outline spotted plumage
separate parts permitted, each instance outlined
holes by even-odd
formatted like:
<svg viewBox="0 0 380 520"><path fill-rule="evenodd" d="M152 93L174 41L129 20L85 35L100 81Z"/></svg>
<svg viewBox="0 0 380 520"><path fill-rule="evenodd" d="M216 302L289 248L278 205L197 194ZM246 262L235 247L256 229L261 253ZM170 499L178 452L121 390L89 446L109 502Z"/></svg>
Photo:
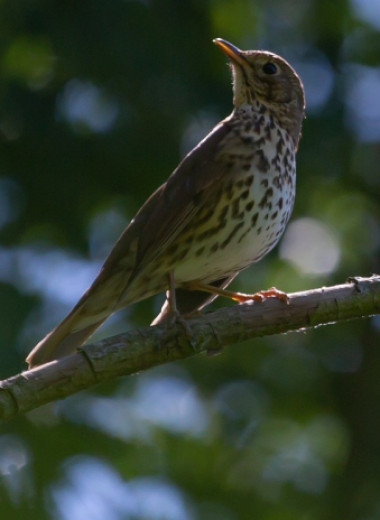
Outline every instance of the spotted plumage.
<svg viewBox="0 0 380 520"><path fill-rule="evenodd" d="M293 207L295 195L295 157L304 116L304 96L302 84L296 73L284 59L268 51L242 51L224 40L218 39L214 41L230 59L233 78L233 98L234 108L232 114L216 126L184 159L164 184L150 197L124 231L105 262L98 276L67 317L32 350L27 359L30 368L69 353L85 341L102 322L116 310L157 293L169 290L170 299L154 323L165 320L168 314L175 312L174 303L176 295L178 310L183 313L199 309L219 294L228 294L224 289L238 272L262 258L277 243L285 228Z"/></svg>

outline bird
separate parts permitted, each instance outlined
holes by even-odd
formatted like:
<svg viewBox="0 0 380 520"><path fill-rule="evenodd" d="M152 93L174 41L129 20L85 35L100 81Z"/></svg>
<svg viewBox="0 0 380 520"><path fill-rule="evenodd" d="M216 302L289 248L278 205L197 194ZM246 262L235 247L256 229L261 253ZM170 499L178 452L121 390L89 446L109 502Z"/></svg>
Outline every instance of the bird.
<svg viewBox="0 0 380 520"><path fill-rule="evenodd" d="M239 272L261 259L276 245L284 231L291 214L295 199L296 157L305 111L305 97L302 81L291 65L282 57L266 50L242 50L223 38L214 38L214 42L227 57L232 73L233 111L188 153L164 183L150 196L124 230L106 259L95 280L64 319L34 347L26 359L30 369L73 353L115 311L156 294L166 291L166 302L152 325L167 324L201 309L218 296L225 296L239 302L275 297L286 300L286 294L274 288L251 294L245 294L227 290L228 285Z"/></svg>

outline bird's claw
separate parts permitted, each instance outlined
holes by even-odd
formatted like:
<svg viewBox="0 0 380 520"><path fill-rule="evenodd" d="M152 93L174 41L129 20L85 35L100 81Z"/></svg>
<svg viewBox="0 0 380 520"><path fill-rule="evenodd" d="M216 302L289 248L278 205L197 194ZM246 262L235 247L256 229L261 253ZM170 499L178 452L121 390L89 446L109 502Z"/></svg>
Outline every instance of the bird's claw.
<svg viewBox="0 0 380 520"><path fill-rule="evenodd" d="M177 311L171 313L171 315L167 323L167 326L170 327L177 324L183 328L185 335L191 346L194 351L196 350L197 341L196 340L192 330L185 316L181 314Z"/></svg>

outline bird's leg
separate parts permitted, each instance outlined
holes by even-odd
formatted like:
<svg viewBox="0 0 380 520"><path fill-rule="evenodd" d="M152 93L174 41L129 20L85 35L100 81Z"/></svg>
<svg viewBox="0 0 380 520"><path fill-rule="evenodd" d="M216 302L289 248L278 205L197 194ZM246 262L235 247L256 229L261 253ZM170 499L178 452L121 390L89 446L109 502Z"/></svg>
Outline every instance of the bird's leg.
<svg viewBox="0 0 380 520"><path fill-rule="evenodd" d="M176 297L175 277L173 271L168 273L168 289L166 293L166 297L168 302L168 308L169 306L168 314L169 318L168 323L170 325L177 323L181 325L184 329L186 335L190 342L193 348L195 342L194 337L191 329L188 323L183 315L181 315L177 308Z"/></svg>
<svg viewBox="0 0 380 520"><path fill-rule="evenodd" d="M172 317L176 317L179 316L179 312L177 308L176 297L174 272L172 271L168 273L168 289L166 293L166 297L168 302L169 309L169 313Z"/></svg>
<svg viewBox="0 0 380 520"><path fill-rule="evenodd" d="M269 297L274 297L279 299L284 302L288 303L288 296L285 292L281 291L274 287L267 290L262 290L252 294L247 294L228 290L216 287L212 285L207 284L200 282L188 282L184 285L185 289L202 291L221 296L226 297L235 301L241 303L249 301L258 301L260 302Z"/></svg>

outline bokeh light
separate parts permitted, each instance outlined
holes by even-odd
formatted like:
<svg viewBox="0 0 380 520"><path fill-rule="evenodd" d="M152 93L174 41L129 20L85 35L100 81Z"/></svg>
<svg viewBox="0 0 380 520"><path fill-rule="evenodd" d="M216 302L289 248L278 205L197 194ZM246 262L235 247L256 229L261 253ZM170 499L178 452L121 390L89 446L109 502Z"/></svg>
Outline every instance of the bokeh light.
<svg viewBox="0 0 380 520"><path fill-rule="evenodd" d="M119 111L117 101L107 94L99 87L89 82L74 79L69 82L65 86L57 101L57 117L65 120L72 125L73 129L80 132L87 130L97 133L101 133L109 131L117 121Z"/></svg>
<svg viewBox="0 0 380 520"><path fill-rule="evenodd" d="M340 256L340 249L338 240L327 226L317 220L309 218L302 218L294 221L290 224L282 241L280 247L280 256L296 265L304 274L313 275L327 274L333 272L336 268L338 264Z"/></svg>
<svg viewBox="0 0 380 520"><path fill-rule="evenodd" d="M120 520L124 518L141 518L177 520L190 520L191 518L186 510L184 498L175 486L158 477L143 477L132 479L127 483L107 464L99 459L87 457L79 457L67 461L65 465L64 477L61 482L52 486L53 510L54 516L61 520L86 520L90 518L94 520L102 520L106 517L111 520Z"/></svg>
<svg viewBox="0 0 380 520"><path fill-rule="evenodd" d="M349 65L346 72L347 84L347 90L346 101L348 110L346 123L348 128L355 133L358 139L364 141L380 141L380 102L378 94L380 87L380 67L368 67L361 65Z"/></svg>

